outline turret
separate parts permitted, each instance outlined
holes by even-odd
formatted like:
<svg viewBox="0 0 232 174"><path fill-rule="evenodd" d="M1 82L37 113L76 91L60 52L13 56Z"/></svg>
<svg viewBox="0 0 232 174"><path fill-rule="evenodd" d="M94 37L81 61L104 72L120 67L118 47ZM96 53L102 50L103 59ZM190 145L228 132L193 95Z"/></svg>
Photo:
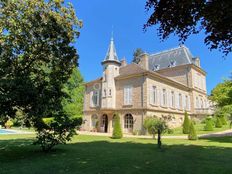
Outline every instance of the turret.
<svg viewBox="0 0 232 174"><path fill-rule="evenodd" d="M115 47L113 38L111 38L110 44L105 58L102 63L103 67L103 73L102 92L102 107L105 108L115 108L116 102L116 91L115 82L114 78L119 75L119 70L121 63L118 59Z"/></svg>

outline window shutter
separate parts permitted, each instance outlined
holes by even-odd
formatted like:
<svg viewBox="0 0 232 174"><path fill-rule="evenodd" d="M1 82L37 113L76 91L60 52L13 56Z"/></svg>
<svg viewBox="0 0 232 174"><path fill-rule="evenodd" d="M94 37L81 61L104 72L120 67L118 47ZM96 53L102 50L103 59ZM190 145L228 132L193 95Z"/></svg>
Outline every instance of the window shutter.
<svg viewBox="0 0 232 174"><path fill-rule="evenodd" d="M124 87L124 103L126 106L127 102L127 87Z"/></svg>
<svg viewBox="0 0 232 174"><path fill-rule="evenodd" d="M100 95L100 91L98 91L100 90L96 91L97 95L97 106L99 106Z"/></svg>
<svg viewBox="0 0 232 174"><path fill-rule="evenodd" d="M186 96L184 95L182 95L182 109L185 110L186 110Z"/></svg>
<svg viewBox="0 0 232 174"><path fill-rule="evenodd" d="M179 108L179 94L177 93L176 92L175 97L176 101L175 99L176 107L178 110Z"/></svg>
<svg viewBox="0 0 232 174"><path fill-rule="evenodd" d="M150 104L154 104L154 103L153 97L154 99L153 95L154 97L153 91L154 93L153 88L153 86L150 86L149 92L150 98Z"/></svg>
<svg viewBox="0 0 232 174"><path fill-rule="evenodd" d="M172 106L171 105L170 95L171 97L170 92L168 89L166 92L167 98L166 96L167 100L166 98L167 105L166 103L167 107L168 107Z"/></svg>
<svg viewBox="0 0 232 174"><path fill-rule="evenodd" d="M190 96L188 96L188 110L190 111L191 104L190 103Z"/></svg>
<svg viewBox="0 0 232 174"><path fill-rule="evenodd" d="M129 104L132 104L132 100L133 96L132 97L133 93L133 88L131 87L127 88L129 89Z"/></svg>
<svg viewBox="0 0 232 174"><path fill-rule="evenodd" d="M93 107L93 91L91 91L90 94L90 107Z"/></svg>
<svg viewBox="0 0 232 174"><path fill-rule="evenodd" d="M161 89L160 94L161 98L160 96L161 102L161 106L165 106L163 104L164 97L163 99L163 89L162 91Z"/></svg>

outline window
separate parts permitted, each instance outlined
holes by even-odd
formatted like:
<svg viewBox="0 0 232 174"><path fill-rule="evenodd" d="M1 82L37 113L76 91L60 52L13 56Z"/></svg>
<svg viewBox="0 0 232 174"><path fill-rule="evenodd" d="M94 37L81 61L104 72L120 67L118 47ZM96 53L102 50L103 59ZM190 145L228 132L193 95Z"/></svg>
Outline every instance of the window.
<svg viewBox="0 0 232 174"><path fill-rule="evenodd" d="M112 95L111 90L110 88L109 90L109 96L111 96Z"/></svg>
<svg viewBox="0 0 232 174"><path fill-rule="evenodd" d="M171 107L174 108L175 108L175 94L173 90L171 93Z"/></svg>
<svg viewBox="0 0 232 174"><path fill-rule="evenodd" d="M157 100L156 96L157 98L157 91L156 86L151 86L150 97L150 104L156 104L157 103L156 99Z"/></svg>
<svg viewBox="0 0 232 174"><path fill-rule="evenodd" d="M188 108L188 96L186 94L185 99L184 105L185 103L184 108L186 111Z"/></svg>
<svg viewBox="0 0 232 174"><path fill-rule="evenodd" d="M179 94L179 109L182 109L182 96L183 95Z"/></svg>
<svg viewBox="0 0 232 174"><path fill-rule="evenodd" d="M166 89L163 89L162 94L162 105L165 106L166 106L167 102L167 98Z"/></svg>
<svg viewBox="0 0 232 174"><path fill-rule="evenodd" d="M98 119L97 115L92 115L91 120L91 125L94 129L95 128L97 127L97 123Z"/></svg>
<svg viewBox="0 0 232 174"><path fill-rule="evenodd" d="M104 97L108 96L107 95L107 92L105 88L104 90Z"/></svg>
<svg viewBox="0 0 232 174"><path fill-rule="evenodd" d="M95 90L97 91L92 91L91 94L91 106L94 107L99 106L99 98L100 94L99 90Z"/></svg>
<svg viewBox="0 0 232 174"><path fill-rule="evenodd" d="M131 114L126 114L124 120L124 128L128 128L126 129L131 128L132 130L133 126L133 118Z"/></svg>
<svg viewBox="0 0 232 174"><path fill-rule="evenodd" d="M197 96L196 99L196 108L199 108L199 101Z"/></svg>
<svg viewBox="0 0 232 174"><path fill-rule="evenodd" d="M124 89L124 105L132 105L132 86L125 86Z"/></svg>

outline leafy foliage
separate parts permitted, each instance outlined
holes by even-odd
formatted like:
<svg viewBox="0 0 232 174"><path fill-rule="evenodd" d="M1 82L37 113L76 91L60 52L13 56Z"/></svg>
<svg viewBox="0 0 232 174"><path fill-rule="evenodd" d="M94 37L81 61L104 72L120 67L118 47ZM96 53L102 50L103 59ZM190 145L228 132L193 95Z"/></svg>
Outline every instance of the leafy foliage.
<svg viewBox="0 0 232 174"><path fill-rule="evenodd" d="M76 66L78 58L77 52L73 45L74 41L79 35L79 29L83 23L77 19L74 9L71 4L64 4L62 0L51 0L47 1L41 0L24 0L6 1L0 0L0 91L0 115L4 117L8 116L12 118L16 115L17 107L22 108L25 115L38 132L37 143L42 143L41 146L44 147L46 136L49 141L55 141L47 148L42 148L45 150L59 143L64 143L65 139L69 140L74 131L74 123L80 124L80 119L77 121L69 119L67 114L63 111L62 101L67 95L62 89ZM55 122L50 127L43 122L43 117L54 117Z"/></svg>
<svg viewBox="0 0 232 174"><path fill-rule="evenodd" d="M154 117L147 117L144 121L144 128L148 130L148 132L152 134L154 139L157 132L158 136L157 142L158 148L161 148L162 144L161 139L161 134L166 132L167 130L168 132L168 127L165 121Z"/></svg>
<svg viewBox="0 0 232 174"><path fill-rule="evenodd" d="M70 141L72 136L76 134L76 133L75 129L78 128L77 125L81 125L82 121L82 119L80 118L74 118L70 119L67 115L58 115L60 116L56 116L53 118L49 118L43 119L43 122L39 124L43 124L43 126L41 126L37 133L37 140L33 143L40 145L43 151L47 152L51 150L55 145L61 144L65 144L67 142L65 141Z"/></svg>
<svg viewBox="0 0 232 174"><path fill-rule="evenodd" d="M183 134L188 134L190 131L190 121L188 115L189 114L185 111L184 117L183 128Z"/></svg>
<svg viewBox="0 0 232 174"><path fill-rule="evenodd" d="M211 1L201 0L174 0L147 0L145 8L152 11L152 13L146 24L144 26L145 30L148 27L159 24L158 33L162 40L166 39L172 34L177 35L180 41L184 42L189 36L193 34L197 34L202 31L207 35L204 39L205 44L209 46L210 49L218 49L226 55L232 51L232 35L231 37L232 29L232 1L224 0L215 0Z"/></svg>
<svg viewBox="0 0 232 174"><path fill-rule="evenodd" d="M68 116L73 117L80 117L83 115L84 91L84 81L79 69L75 68L74 68L72 72L71 76L68 80L64 85L63 91L68 95L62 99L62 104L64 111Z"/></svg>
<svg viewBox="0 0 232 174"><path fill-rule="evenodd" d="M190 140L197 140L198 139L195 128L193 123L191 121L190 126L188 138Z"/></svg>
<svg viewBox="0 0 232 174"><path fill-rule="evenodd" d="M230 80L226 80L222 83L220 83L212 90L211 94L210 99L216 103L218 105L216 106L223 107L228 105L232 105L232 81Z"/></svg>
<svg viewBox="0 0 232 174"><path fill-rule="evenodd" d="M207 117L205 121L205 125L204 130L207 131L212 131L213 129L213 121L211 117Z"/></svg>
<svg viewBox="0 0 232 174"><path fill-rule="evenodd" d="M112 138L117 139L121 139L123 136L120 122L120 118L118 114L117 112L114 117L114 122L115 120L114 125L113 131Z"/></svg>
<svg viewBox="0 0 232 174"><path fill-rule="evenodd" d="M6 121L8 122L5 123L5 127L7 128L11 128L13 125L13 123L10 119Z"/></svg>
<svg viewBox="0 0 232 174"><path fill-rule="evenodd" d="M221 128L222 127L222 123L220 117L216 117L215 127L217 128Z"/></svg>
<svg viewBox="0 0 232 174"><path fill-rule="evenodd" d="M133 54L133 58L132 62L136 63L137 65L140 61L140 54L141 56L144 52L141 48L137 48L134 52Z"/></svg>

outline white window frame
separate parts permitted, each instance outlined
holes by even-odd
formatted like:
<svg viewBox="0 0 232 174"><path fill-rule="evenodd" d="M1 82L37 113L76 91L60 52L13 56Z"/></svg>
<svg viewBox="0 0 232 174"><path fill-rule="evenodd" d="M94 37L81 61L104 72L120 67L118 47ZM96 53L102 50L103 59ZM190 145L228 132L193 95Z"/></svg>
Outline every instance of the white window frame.
<svg viewBox="0 0 232 174"><path fill-rule="evenodd" d="M132 105L133 95L133 86L131 85L126 85L128 86L124 86L124 105Z"/></svg>
<svg viewBox="0 0 232 174"><path fill-rule="evenodd" d="M170 99L171 103L170 107L175 108L175 92L173 91L171 91L171 101Z"/></svg>
<svg viewBox="0 0 232 174"><path fill-rule="evenodd" d="M90 95L90 99L91 107L95 107L99 106L100 95L100 91L98 90L94 90L96 91L92 91ZM96 102L95 104L94 100L95 94L97 98L96 97Z"/></svg>
<svg viewBox="0 0 232 174"><path fill-rule="evenodd" d="M167 90L166 89L162 89L162 106L165 106L163 107L167 106Z"/></svg>

